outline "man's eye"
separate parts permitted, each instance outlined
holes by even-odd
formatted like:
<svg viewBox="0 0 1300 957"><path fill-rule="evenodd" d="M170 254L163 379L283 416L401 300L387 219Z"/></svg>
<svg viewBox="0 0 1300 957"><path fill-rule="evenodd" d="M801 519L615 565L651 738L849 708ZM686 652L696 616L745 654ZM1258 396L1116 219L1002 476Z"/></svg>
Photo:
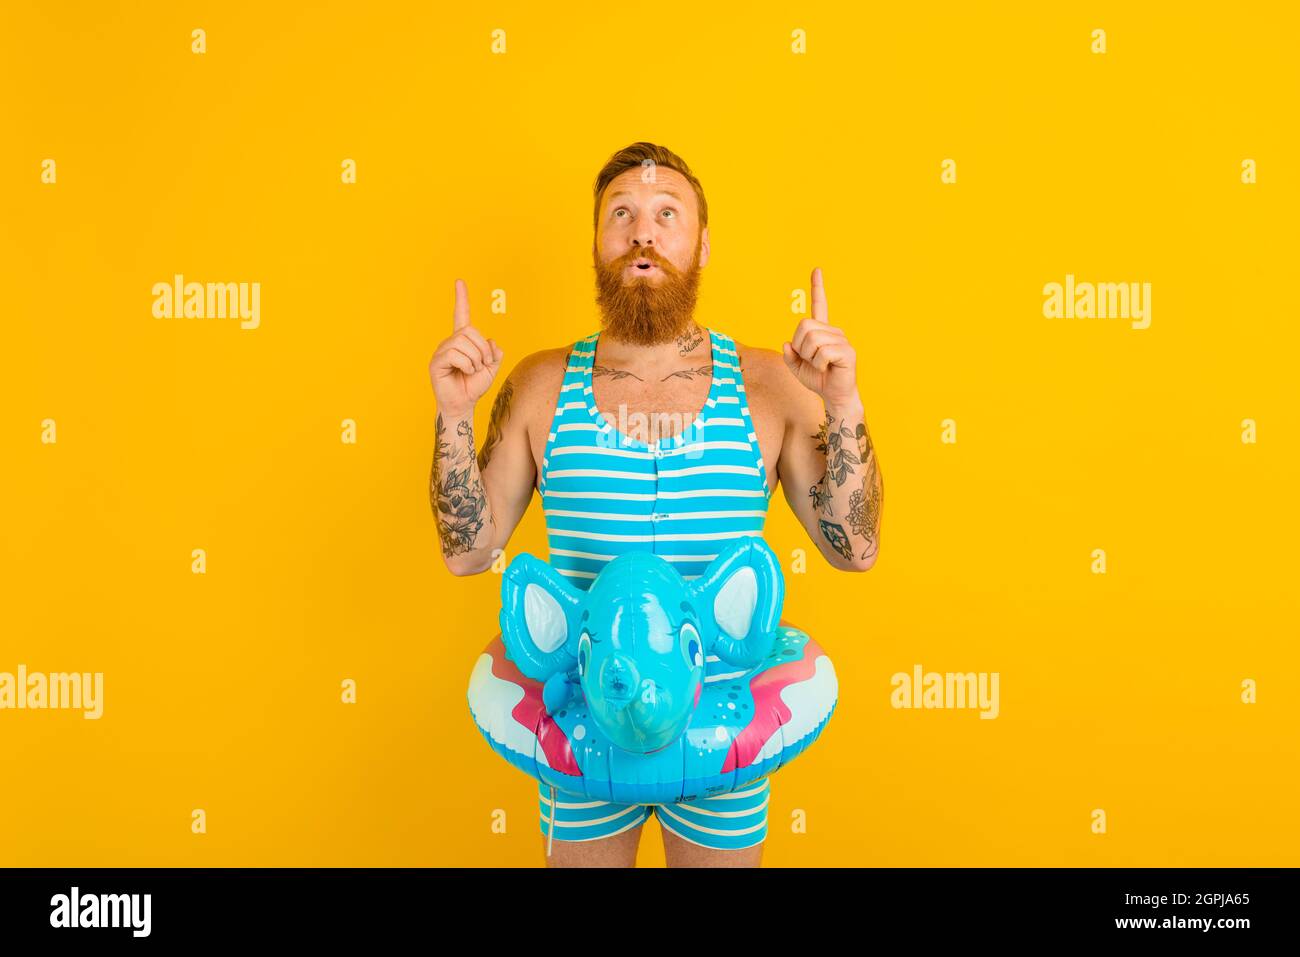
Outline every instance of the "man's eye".
<svg viewBox="0 0 1300 957"><path fill-rule="evenodd" d="M666 209L662 211L664 214L669 216L670 218L675 216L675 211L671 209Z"/></svg>
<svg viewBox="0 0 1300 957"><path fill-rule="evenodd" d="M628 212L623 208L618 208L614 213L615 218L619 218L620 214Z"/></svg>

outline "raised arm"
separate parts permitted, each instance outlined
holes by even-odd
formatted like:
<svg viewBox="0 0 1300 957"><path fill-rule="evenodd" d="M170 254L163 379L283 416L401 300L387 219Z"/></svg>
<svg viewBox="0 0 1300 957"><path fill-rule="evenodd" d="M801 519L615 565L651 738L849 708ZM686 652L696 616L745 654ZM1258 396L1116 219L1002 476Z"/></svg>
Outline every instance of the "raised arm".
<svg viewBox="0 0 1300 957"><path fill-rule="evenodd" d="M504 355L494 340L485 339L470 323L467 288L457 279L453 334L439 344L429 365L436 400L435 447L430 479L430 503L437 525L443 559L449 570L456 575L478 574L491 566L495 549L503 549L530 502L535 480L535 467L529 447L525 417L516 411L516 392L527 378L528 359L518 364L501 384L492 408L486 437L480 450L475 442L473 423L476 404L492 384Z"/></svg>
<svg viewBox="0 0 1300 957"><path fill-rule="evenodd" d="M785 498L818 549L831 565L842 570L865 571L874 566L879 548L883 482L856 383L856 354L840 329L829 324L820 270L814 270L812 278L812 316L799 322L791 341L782 345L787 373L780 381L781 407L787 410L781 455L777 466Z"/></svg>

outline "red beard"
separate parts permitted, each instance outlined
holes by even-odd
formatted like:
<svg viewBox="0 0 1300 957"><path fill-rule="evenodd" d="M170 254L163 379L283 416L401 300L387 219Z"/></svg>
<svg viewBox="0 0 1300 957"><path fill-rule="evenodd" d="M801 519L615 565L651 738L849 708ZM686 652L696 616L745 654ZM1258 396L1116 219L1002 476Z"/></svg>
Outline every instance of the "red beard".
<svg viewBox="0 0 1300 957"><path fill-rule="evenodd" d="M655 345L674 340L686 330L692 319L697 300L700 275L698 244L690 266L685 272L680 271L650 247L635 249L609 263L602 263L597 252L593 252L597 282L597 302L601 310L603 327L612 337L637 345ZM636 258L648 258L662 270L663 276L658 285L652 285L648 279L634 278L624 284L624 270Z"/></svg>

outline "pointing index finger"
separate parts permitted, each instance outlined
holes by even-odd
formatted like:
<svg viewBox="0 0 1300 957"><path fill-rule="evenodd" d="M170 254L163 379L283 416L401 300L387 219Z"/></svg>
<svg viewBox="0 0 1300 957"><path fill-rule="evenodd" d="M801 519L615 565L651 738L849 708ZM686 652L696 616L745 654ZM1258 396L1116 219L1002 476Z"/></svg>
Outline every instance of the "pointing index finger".
<svg viewBox="0 0 1300 957"><path fill-rule="evenodd" d="M811 281L812 299L812 318L817 321L828 322L828 310L821 269L817 267L813 269Z"/></svg>
<svg viewBox="0 0 1300 957"><path fill-rule="evenodd" d="M458 331L470 324L469 302L466 282L458 278L455 283L456 299L453 321L453 331Z"/></svg>

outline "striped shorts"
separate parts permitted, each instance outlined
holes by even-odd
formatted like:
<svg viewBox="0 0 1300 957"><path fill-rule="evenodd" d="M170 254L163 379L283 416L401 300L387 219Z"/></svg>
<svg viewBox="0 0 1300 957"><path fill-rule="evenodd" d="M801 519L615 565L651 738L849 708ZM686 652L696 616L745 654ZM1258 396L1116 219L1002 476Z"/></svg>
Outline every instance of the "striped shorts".
<svg viewBox="0 0 1300 957"><path fill-rule="evenodd" d="M553 840L577 842L603 839L639 826L655 811L662 828L692 843L712 849L735 850L756 846L766 838L770 779L766 777L735 792L692 801L658 805L626 804L587 800L555 791L553 828L551 787L539 783L540 820L542 836L551 835Z"/></svg>

